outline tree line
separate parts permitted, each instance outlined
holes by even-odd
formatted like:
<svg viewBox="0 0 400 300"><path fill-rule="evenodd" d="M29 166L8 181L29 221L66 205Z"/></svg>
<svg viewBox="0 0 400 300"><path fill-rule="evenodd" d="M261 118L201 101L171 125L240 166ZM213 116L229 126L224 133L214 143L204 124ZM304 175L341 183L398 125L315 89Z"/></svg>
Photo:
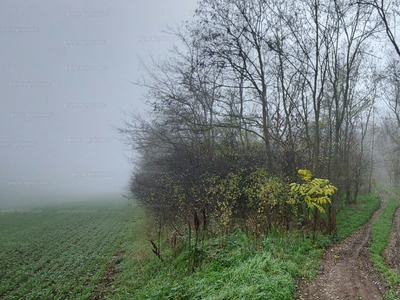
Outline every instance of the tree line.
<svg viewBox="0 0 400 300"><path fill-rule="evenodd" d="M272 228L315 230L332 233L336 230L336 213L341 205L355 204L359 193L370 190L374 180L374 145L380 139L375 137L375 132L384 132L387 149L381 151L386 160L399 161L399 75L395 58L400 56L393 27L398 3L381 1L320 0L277 1L273 0L200 0L192 20L167 30L181 41L170 49L166 59L152 59L152 65L147 67L147 77L135 83L146 88L145 99L150 109L146 116L131 112L129 118L119 130L125 140L138 154L129 187L130 192L155 218L160 228L167 227L179 236L193 235L196 243L207 231L215 234L229 232L237 226L257 236L268 233ZM375 119L376 111L385 101L391 111L378 130ZM400 163L389 172L393 182L400 183ZM302 181L303 188L290 188ZM391 47L384 48L389 40Z"/></svg>

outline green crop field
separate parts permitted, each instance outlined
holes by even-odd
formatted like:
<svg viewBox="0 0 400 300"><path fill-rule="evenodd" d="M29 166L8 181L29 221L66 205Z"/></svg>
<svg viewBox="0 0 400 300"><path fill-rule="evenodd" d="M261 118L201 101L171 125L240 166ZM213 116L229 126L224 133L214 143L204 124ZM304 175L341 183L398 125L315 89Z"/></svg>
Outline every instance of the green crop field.
<svg viewBox="0 0 400 300"><path fill-rule="evenodd" d="M95 288L107 265L121 244L127 221L126 218L128 209L127 202L122 199L100 199L96 201L84 201L64 204L48 205L31 209L0 209L0 299L88 299Z"/></svg>

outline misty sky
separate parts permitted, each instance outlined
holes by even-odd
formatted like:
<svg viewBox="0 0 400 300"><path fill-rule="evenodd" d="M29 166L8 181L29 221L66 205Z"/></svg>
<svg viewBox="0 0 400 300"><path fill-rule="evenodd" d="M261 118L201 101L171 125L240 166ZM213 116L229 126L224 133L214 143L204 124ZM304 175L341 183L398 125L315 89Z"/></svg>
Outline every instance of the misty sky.
<svg viewBox="0 0 400 300"><path fill-rule="evenodd" d="M114 127L121 126L125 111L142 106L140 99L145 91L129 82L137 79L145 73L139 63L139 57L146 58L150 52L157 56L163 54L174 42L172 37L160 31L168 24L191 19L196 6L196 0L172 0L44 1L3 1L0 13L0 84L1 92L0 105L0 201L52 194L123 193L132 167L126 158L132 155L120 141Z"/></svg>

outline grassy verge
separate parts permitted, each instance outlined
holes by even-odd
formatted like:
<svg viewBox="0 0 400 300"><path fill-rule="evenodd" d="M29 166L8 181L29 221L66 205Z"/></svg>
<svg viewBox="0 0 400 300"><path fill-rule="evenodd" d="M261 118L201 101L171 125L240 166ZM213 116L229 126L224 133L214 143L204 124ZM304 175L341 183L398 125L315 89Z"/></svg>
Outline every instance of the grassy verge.
<svg viewBox="0 0 400 300"><path fill-rule="evenodd" d="M389 238L394 214L399 204L399 200L394 196L389 196L387 205L379 218L373 225L371 232L370 254L370 258L374 265L381 275L382 278L386 283L390 287L395 287L399 284L400 280L399 274L393 270L388 267L383 256L384 252L388 245Z"/></svg>
<svg viewBox="0 0 400 300"><path fill-rule="evenodd" d="M123 280L126 285L113 298L118 299L292 299L295 295L296 277L305 277L310 278L316 275L318 267L316 263L323 250L314 247L309 240L294 234L284 238L280 232L263 239L261 246L262 250L255 250L252 246L253 242L244 232L238 231L232 234L206 242L202 250L203 262L201 268L188 275L186 263L188 253L184 252L173 261L171 266L165 265L150 253L145 253L144 249L133 246L136 250L140 250L141 257L134 256L133 260L127 261L120 265L123 270ZM141 243L137 235L132 243Z"/></svg>
<svg viewBox="0 0 400 300"><path fill-rule="evenodd" d="M323 248L332 243L327 237L320 235L316 242L298 232L275 232L266 237L255 247L253 239L239 230L229 235L206 241L200 246L200 253L202 260L201 266L193 273L188 273L187 262L190 252L184 251L177 257L164 264L152 253L148 235L148 224L143 212L139 207L135 207L132 214L132 225L124 245L126 250L124 260L119 266L120 272L115 283L118 287L111 299L291 299L295 299L296 277L312 278L318 273L318 261L323 252ZM344 238L356 230L367 221L379 206L380 200L378 195L374 194L360 197L357 206L344 208L338 215L337 221L339 238Z"/></svg>
<svg viewBox="0 0 400 300"><path fill-rule="evenodd" d="M357 205L351 206L346 207L339 212L337 216L337 238L340 240L345 238L349 236L358 229L370 219L375 211L380 207L380 196L377 194L366 194L358 197L357 201Z"/></svg>

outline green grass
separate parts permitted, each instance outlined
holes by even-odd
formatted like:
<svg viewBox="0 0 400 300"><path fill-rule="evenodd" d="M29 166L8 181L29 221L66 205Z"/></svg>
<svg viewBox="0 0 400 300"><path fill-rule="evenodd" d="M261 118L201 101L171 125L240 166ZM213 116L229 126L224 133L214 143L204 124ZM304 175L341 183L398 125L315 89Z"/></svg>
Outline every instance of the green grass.
<svg viewBox="0 0 400 300"><path fill-rule="evenodd" d="M371 232L370 254L370 258L373 263L375 267L380 273L383 280L391 287L395 287L399 284L400 280L399 274L387 266L385 260L383 256L384 252L388 245L389 238L394 214L399 204L399 200L394 196L389 196L387 205L378 219L373 225Z"/></svg>
<svg viewBox="0 0 400 300"><path fill-rule="evenodd" d="M152 228L140 207L136 206L131 217L131 227L124 243L125 255L122 263L118 266L121 270L115 283L116 292L107 299L287 299L295 299L296 283L296 278L306 278L310 279L316 276L319 268L318 262L323 252L323 248L331 244L332 240L325 236L319 234L316 241L298 232L275 231L257 243L240 230L226 236L206 240L200 247L200 254L203 260L201 266L192 273L188 273L187 262L190 252L186 251L181 252L176 258L172 256L168 259L169 252L165 249L166 264L164 264L152 253L150 244L151 232L148 228ZM379 195L374 194L360 197L356 206L344 208L337 216L338 234L335 239L347 237L365 223L379 206L380 202Z"/></svg>
<svg viewBox="0 0 400 300"><path fill-rule="evenodd" d="M345 238L349 236L358 229L370 219L375 211L380 207L380 198L379 194L369 194L365 195L362 195L358 197L356 205L345 207L341 210L339 212L337 216L337 236L339 240Z"/></svg>
<svg viewBox="0 0 400 300"><path fill-rule="evenodd" d="M261 246L263 250L256 251L249 247L253 242L245 233L238 231L229 235L209 241L203 249L204 259L201 268L191 274L187 273L186 263L187 252L183 252L174 262L174 267L164 265L151 253L145 253L146 260L135 258L132 262L126 261L119 266L124 269L121 275L125 285L112 299L292 299L295 295L296 277L305 277L310 278L315 275L318 269L316 262L322 253L321 249L314 248L309 240L304 240L296 234L285 238L279 233L263 239ZM140 243L137 234L131 243ZM144 250L140 249L140 255L143 255Z"/></svg>
<svg viewBox="0 0 400 300"><path fill-rule="evenodd" d="M1 209L0 214L0 299L84 299L88 298L112 256L120 245L126 224L125 214L126 202L121 199L116 200L81 202L53 205L48 205L31 209Z"/></svg>

